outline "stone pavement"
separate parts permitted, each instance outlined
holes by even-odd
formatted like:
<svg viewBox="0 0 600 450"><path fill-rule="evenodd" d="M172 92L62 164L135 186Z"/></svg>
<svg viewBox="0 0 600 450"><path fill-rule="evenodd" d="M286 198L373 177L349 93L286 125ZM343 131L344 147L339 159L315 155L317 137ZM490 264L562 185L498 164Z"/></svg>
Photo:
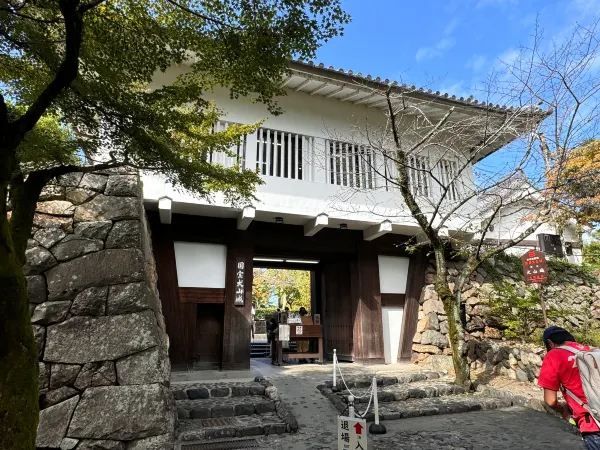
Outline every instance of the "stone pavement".
<svg viewBox="0 0 600 450"><path fill-rule="evenodd" d="M369 436L369 449L411 449L415 450L460 449L470 450L483 449L553 449L572 450L583 449L581 439L571 431L566 423L547 414L519 407L513 407L497 410L411 418L384 422L389 433L378 436ZM300 429L294 434L263 436L257 438L260 448L278 450L337 449L336 419L338 412L326 397L321 394L315 387L330 377L331 365L297 365L282 367L271 366L268 360L253 360L252 369L230 378L249 380L258 374L268 378L277 388L283 401L287 403L298 421ZM344 364L341 369L345 375L397 373L415 371L415 366L409 364L389 366L362 366L358 364ZM192 372L186 376L180 373L179 378L213 377L205 372L198 375Z"/></svg>

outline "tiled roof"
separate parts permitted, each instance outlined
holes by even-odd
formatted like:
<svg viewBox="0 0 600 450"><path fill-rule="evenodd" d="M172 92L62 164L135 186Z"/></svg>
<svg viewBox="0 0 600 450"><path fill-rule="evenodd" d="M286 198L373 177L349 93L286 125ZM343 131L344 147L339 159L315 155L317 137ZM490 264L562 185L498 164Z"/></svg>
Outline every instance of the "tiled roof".
<svg viewBox="0 0 600 450"><path fill-rule="evenodd" d="M502 113L529 110L533 116L535 115L542 119L551 113L533 105L519 108L513 106L507 105L494 104L490 102L480 101L472 96L466 97L460 97L447 93L410 85L387 79L383 79L369 74L365 75L341 68L337 69L332 66L326 67L323 63L317 64L311 61L307 62L301 61L292 61L291 68L299 70L306 69L319 72L322 76L329 76L342 77L353 83L365 84L378 89L386 89L390 86L399 93L404 93L416 98L423 97L423 99L428 99L480 109Z"/></svg>

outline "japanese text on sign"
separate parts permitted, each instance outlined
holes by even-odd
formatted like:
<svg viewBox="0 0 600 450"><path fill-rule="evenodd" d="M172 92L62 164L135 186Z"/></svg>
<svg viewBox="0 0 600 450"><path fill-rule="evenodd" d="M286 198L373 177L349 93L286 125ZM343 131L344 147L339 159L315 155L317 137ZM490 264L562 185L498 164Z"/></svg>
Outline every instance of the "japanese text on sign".
<svg viewBox="0 0 600 450"><path fill-rule="evenodd" d="M338 450L367 450L367 433L366 422L364 419L350 418L351 417L338 416Z"/></svg>
<svg viewBox="0 0 600 450"><path fill-rule="evenodd" d="M238 261L236 267L236 275L235 294L235 298L234 305L239 306L244 306L244 291L245 265L244 261Z"/></svg>
<svg viewBox="0 0 600 450"><path fill-rule="evenodd" d="M527 283L542 283L546 282L548 275L548 271L547 264L544 253L536 250L530 250L521 257L524 277Z"/></svg>

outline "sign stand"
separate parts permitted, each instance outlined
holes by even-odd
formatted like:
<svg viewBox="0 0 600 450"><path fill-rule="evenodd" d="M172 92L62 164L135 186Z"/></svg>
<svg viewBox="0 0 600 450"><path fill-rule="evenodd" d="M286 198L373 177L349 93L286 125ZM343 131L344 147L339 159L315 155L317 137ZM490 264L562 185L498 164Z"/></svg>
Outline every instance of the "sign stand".
<svg viewBox="0 0 600 450"><path fill-rule="evenodd" d="M546 327L550 326L549 325L547 316L546 307L544 296L544 291L543 286L540 282L539 284L538 282L537 287L539 291L539 297L541 305L544 323Z"/></svg>

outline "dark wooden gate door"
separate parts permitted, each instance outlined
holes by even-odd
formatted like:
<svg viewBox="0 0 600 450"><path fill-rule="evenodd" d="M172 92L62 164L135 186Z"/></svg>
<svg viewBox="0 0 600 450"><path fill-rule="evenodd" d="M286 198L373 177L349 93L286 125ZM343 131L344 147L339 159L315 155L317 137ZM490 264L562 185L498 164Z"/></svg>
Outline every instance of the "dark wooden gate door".
<svg viewBox="0 0 600 450"><path fill-rule="evenodd" d="M222 353L224 310L224 305L220 304L198 304L197 309L196 332L195 340L194 367L200 369L219 369L221 365Z"/></svg>
<svg viewBox="0 0 600 450"><path fill-rule="evenodd" d="M325 350L328 355L332 355L335 347L339 360L353 360L353 304L351 294L350 266L348 262L323 263L322 284L324 314L323 321L325 338Z"/></svg>

